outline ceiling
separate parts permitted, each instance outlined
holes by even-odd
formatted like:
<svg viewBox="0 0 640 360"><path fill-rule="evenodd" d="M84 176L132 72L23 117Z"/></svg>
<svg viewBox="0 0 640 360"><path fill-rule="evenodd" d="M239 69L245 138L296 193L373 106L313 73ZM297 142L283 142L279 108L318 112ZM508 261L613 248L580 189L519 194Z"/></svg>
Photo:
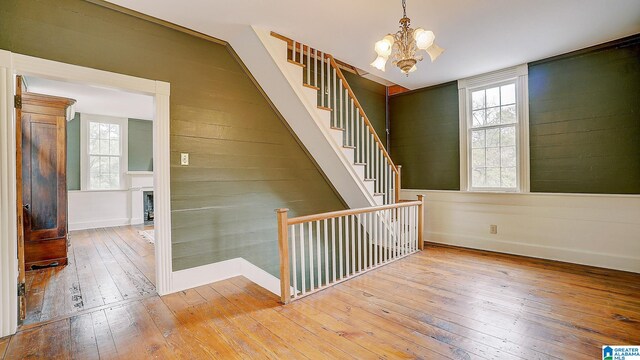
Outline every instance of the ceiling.
<svg viewBox="0 0 640 360"><path fill-rule="evenodd" d="M133 93L105 88L46 79L28 76L25 80L28 92L70 98L76 100L75 109L76 112L101 115L149 120L153 120L154 116L154 100L152 96Z"/></svg>
<svg viewBox="0 0 640 360"><path fill-rule="evenodd" d="M431 0L407 0L407 14L411 19L412 26L434 31L437 43L446 50L435 63L425 60L418 65L418 70L407 77L389 63L385 73L374 69L368 64L376 57L372 45L387 33L396 31L402 13L401 0L327 0L314 2L297 0L216 0L108 0L113 3L220 38L229 29L252 25L274 31L333 54L337 58L380 77L411 89L437 84L541 59L586 47L640 32L640 1L636 0Z"/></svg>

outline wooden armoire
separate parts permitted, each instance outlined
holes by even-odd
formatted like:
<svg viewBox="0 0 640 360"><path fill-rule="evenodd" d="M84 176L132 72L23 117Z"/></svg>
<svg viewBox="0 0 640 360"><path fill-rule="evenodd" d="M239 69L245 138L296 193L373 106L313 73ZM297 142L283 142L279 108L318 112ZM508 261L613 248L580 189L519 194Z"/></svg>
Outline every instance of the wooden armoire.
<svg viewBox="0 0 640 360"><path fill-rule="evenodd" d="M67 221L66 140L67 110L76 100L26 92L21 94L18 120L17 153L18 171L18 194L22 208L22 228L25 271L42 267L63 265L67 265L68 227Z"/></svg>

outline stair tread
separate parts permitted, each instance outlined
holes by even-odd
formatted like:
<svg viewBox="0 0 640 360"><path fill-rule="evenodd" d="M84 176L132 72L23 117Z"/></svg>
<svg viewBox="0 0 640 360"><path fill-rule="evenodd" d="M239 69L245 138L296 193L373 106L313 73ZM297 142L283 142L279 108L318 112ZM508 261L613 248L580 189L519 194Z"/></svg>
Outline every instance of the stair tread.
<svg viewBox="0 0 640 360"><path fill-rule="evenodd" d="M305 87L319 91L320 89L319 87L304 83L303 84L304 88Z"/></svg>
<svg viewBox="0 0 640 360"><path fill-rule="evenodd" d="M353 149L357 148L355 146L347 145L343 145L343 148Z"/></svg>
<svg viewBox="0 0 640 360"><path fill-rule="evenodd" d="M323 110L329 111L333 111L333 109L323 106L318 105L317 108Z"/></svg>
<svg viewBox="0 0 640 360"><path fill-rule="evenodd" d="M307 66L303 64L293 60L290 59L286 60L290 63L304 68L305 67Z"/></svg>
<svg viewBox="0 0 640 360"><path fill-rule="evenodd" d="M331 126L330 128L334 130L345 131L344 129Z"/></svg>

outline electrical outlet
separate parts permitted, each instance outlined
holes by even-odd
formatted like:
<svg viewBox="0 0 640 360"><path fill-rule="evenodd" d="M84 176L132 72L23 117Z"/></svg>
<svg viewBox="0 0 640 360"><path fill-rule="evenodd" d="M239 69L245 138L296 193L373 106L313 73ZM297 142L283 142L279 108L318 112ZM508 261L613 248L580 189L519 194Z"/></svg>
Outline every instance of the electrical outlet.
<svg viewBox="0 0 640 360"><path fill-rule="evenodd" d="M492 234L497 234L497 225L490 225L489 230L491 235Z"/></svg>
<svg viewBox="0 0 640 360"><path fill-rule="evenodd" d="M181 153L181 165L185 166L189 165L189 154L187 153Z"/></svg>

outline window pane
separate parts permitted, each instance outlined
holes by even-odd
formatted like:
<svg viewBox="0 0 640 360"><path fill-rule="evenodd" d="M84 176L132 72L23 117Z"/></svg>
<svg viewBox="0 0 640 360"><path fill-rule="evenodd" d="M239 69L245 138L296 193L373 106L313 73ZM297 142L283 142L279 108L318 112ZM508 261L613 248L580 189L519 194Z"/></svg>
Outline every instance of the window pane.
<svg viewBox="0 0 640 360"><path fill-rule="evenodd" d="M501 150L501 166L504 167L515 167L516 165L516 151L515 146L511 146L509 147L502 147Z"/></svg>
<svg viewBox="0 0 640 360"><path fill-rule="evenodd" d="M89 124L89 137L95 139L97 139L99 136L99 123L91 122Z"/></svg>
<svg viewBox="0 0 640 360"><path fill-rule="evenodd" d="M100 150L99 154L104 155L108 155L110 150L110 146L109 141L108 139L100 139Z"/></svg>
<svg viewBox="0 0 640 360"><path fill-rule="evenodd" d="M485 146L485 130L473 130L472 133L472 148L484 148Z"/></svg>
<svg viewBox="0 0 640 360"><path fill-rule="evenodd" d="M510 126L508 127L504 127L500 129L501 133L500 138L500 146L511 146L515 145L515 126Z"/></svg>
<svg viewBox="0 0 640 360"><path fill-rule="evenodd" d="M485 181L485 168L474 168L472 171L472 185L475 187L484 187L486 186Z"/></svg>
<svg viewBox="0 0 640 360"><path fill-rule="evenodd" d="M515 104L515 84L508 84L510 85L505 85L501 87L501 105Z"/></svg>
<svg viewBox="0 0 640 360"><path fill-rule="evenodd" d="M110 140L110 149L109 154L112 155L120 155L120 153L119 140Z"/></svg>
<svg viewBox="0 0 640 360"><path fill-rule="evenodd" d="M472 165L474 168L479 167L484 167L485 165L485 149L483 148L481 149L473 149L472 152Z"/></svg>
<svg viewBox="0 0 640 360"><path fill-rule="evenodd" d="M492 168L486 168L486 180L485 182L487 187L500 187L501 179L501 172L499 167L494 167Z"/></svg>
<svg viewBox="0 0 640 360"><path fill-rule="evenodd" d="M110 174L108 177L108 188L112 189L116 189L119 188L119 177L116 172L116 174Z"/></svg>
<svg viewBox="0 0 640 360"><path fill-rule="evenodd" d="M499 87L495 87L495 88L486 89L486 107L490 107L499 106L500 104L500 92Z"/></svg>
<svg viewBox="0 0 640 360"><path fill-rule="evenodd" d="M490 108L486 109L486 125L496 125L500 123L499 107L494 107L496 108Z"/></svg>
<svg viewBox="0 0 640 360"><path fill-rule="evenodd" d="M489 167L499 167L500 165L500 148L495 147L497 148L487 148L486 151L486 166Z"/></svg>
<svg viewBox="0 0 640 360"><path fill-rule="evenodd" d="M489 147L499 147L500 145L500 128L493 128L495 129L490 129L486 130L486 146Z"/></svg>
<svg viewBox="0 0 640 360"><path fill-rule="evenodd" d="M516 106L514 105L511 105L507 106L502 106L501 109L501 122L502 124L506 124L515 123L516 121Z"/></svg>
<svg viewBox="0 0 640 360"><path fill-rule="evenodd" d="M89 153L92 154L99 154L99 140L92 138L90 138L89 141Z"/></svg>
<svg viewBox="0 0 640 360"><path fill-rule="evenodd" d="M100 157L100 174L103 175L109 173L109 158L107 157Z"/></svg>
<svg viewBox="0 0 640 360"><path fill-rule="evenodd" d="M99 137L102 139L108 139L109 135L109 124L101 123L100 122Z"/></svg>
<svg viewBox="0 0 640 360"><path fill-rule="evenodd" d="M109 172L112 174L118 175L119 177L120 169L120 158L118 157L110 157L110 168Z"/></svg>
<svg viewBox="0 0 640 360"><path fill-rule="evenodd" d="M486 91L482 90L480 91L476 91L472 92L472 108L473 110L477 109L481 109L485 107L485 92Z"/></svg>
<svg viewBox="0 0 640 360"><path fill-rule="evenodd" d="M505 168L501 168L501 177L502 187L513 188L517 187L516 186L516 167L509 167Z"/></svg>
<svg viewBox="0 0 640 360"><path fill-rule="evenodd" d="M115 124L111 124L110 127L110 139L114 140L118 140L119 138L119 128L120 126Z"/></svg>
<svg viewBox="0 0 640 360"><path fill-rule="evenodd" d="M485 122L484 119L485 112L484 110L480 110L478 111L474 111L473 114L473 127L482 126L483 126Z"/></svg>

